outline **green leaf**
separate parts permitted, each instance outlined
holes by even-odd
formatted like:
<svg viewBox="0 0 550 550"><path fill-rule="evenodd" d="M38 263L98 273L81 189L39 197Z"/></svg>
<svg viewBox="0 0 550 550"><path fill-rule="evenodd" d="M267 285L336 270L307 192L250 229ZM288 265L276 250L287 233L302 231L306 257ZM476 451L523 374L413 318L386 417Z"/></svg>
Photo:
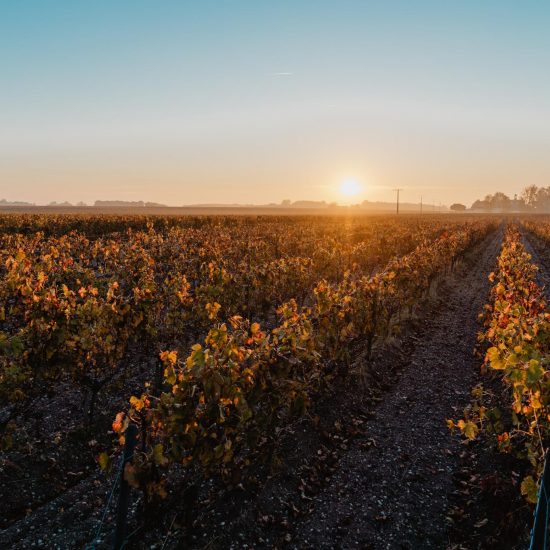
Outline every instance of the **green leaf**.
<svg viewBox="0 0 550 550"><path fill-rule="evenodd" d="M156 465L162 466L166 465L168 463L168 459L164 456L164 450L163 445L159 443L154 446L153 451L153 458Z"/></svg>
<svg viewBox="0 0 550 550"><path fill-rule="evenodd" d="M544 371L539 362L539 361L533 359L529 361L529 365L527 369L527 382L532 385L536 384L540 380L544 374Z"/></svg>
<svg viewBox="0 0 550 550"><path fill-rule="evenodd" d="M522 480L521 485L521 492L526 498L529 502L534 504L537 502L538 492L537 485L532 476L527 476Z"/></svg>

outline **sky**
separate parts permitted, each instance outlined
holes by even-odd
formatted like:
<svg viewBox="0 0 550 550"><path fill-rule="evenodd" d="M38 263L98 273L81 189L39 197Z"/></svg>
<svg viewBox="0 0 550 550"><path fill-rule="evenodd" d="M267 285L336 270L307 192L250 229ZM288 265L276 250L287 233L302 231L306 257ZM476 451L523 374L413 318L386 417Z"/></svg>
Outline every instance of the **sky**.
<svg viewBox="0 0 550 550"><path fill-rule="evenodd" d="M144 200L176 205L199 203L263 203L305 199L348 202L393 200L398 186L404 202L469 203L498 189L512 195L528 185L550 186L550 2L466 1L274 1L62 0L0 0L0 198L45 204L51 201ZM339 191L343 181L356 181L357 196L346 197Z"/></svg>

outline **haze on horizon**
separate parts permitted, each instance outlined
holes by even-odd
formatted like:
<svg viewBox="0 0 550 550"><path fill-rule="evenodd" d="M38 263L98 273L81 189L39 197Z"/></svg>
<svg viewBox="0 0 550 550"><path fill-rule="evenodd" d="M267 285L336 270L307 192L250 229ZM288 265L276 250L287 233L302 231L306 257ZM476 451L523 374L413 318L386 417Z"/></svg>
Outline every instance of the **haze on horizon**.
<svg viewBox="0 0 550 550"><path fill-rule="evenodd" d="M497 190L513 195L527 185L550 186L550 4L543 2L366 2L362 1L194 2L128 0L83 2L29 0L25 2L4 2L0 8L0 67L0 198L40 203L104 199L155 201L172 205L199 203L263 203L305 199L347 202L352 199L339 192L343 181L360 182L360 191L352 200L394 200L393 187L403 188L402 200L467 204Z"/></svg>

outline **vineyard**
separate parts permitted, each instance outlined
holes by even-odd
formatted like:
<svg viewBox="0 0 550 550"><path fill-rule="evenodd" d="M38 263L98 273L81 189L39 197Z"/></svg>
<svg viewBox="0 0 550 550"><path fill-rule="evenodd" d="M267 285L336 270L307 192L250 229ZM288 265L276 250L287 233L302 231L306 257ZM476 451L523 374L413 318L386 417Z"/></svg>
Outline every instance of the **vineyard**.
<svg viewBox="0 0 550 550"><path fill-rule="evenodd" d="M0 548L112 548L117 520L116 502L123 483L129 490L122 548L524 548L528 538L550 436L550 314L545 296L550 256L550 220L528 215L517 219L475 215L385 216L104 216L16 214L0 218ZM137 441L126 461L121 459L131 429Z"/></svg>

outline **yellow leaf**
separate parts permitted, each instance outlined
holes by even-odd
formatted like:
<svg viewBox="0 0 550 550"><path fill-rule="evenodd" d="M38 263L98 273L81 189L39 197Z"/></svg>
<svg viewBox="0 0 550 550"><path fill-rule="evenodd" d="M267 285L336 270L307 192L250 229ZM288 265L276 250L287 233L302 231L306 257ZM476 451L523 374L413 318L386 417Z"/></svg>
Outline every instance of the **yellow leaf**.
<svg viewBox="0 0 550 550"><path fill-rule="evenodd" d="M110 458L108 454L106 452L102 452L98 457L97 460L99 465L102 470L106 470L109 466L110 462Z"/></svg>
<svg viewBox="0 0 550 550"><path fill-rule="evenodd" d="M177 362L177 351L164 351L160 353L160 358L162 362L172 364L170 365L175 365Z"/></svg>
<svg viewBox="0 0 550 550"><path fill-rule="evenodd" d="M130 399L130 404L135 410L139 411L143 409L145 405L143 399L132 396Z"/></svg>

